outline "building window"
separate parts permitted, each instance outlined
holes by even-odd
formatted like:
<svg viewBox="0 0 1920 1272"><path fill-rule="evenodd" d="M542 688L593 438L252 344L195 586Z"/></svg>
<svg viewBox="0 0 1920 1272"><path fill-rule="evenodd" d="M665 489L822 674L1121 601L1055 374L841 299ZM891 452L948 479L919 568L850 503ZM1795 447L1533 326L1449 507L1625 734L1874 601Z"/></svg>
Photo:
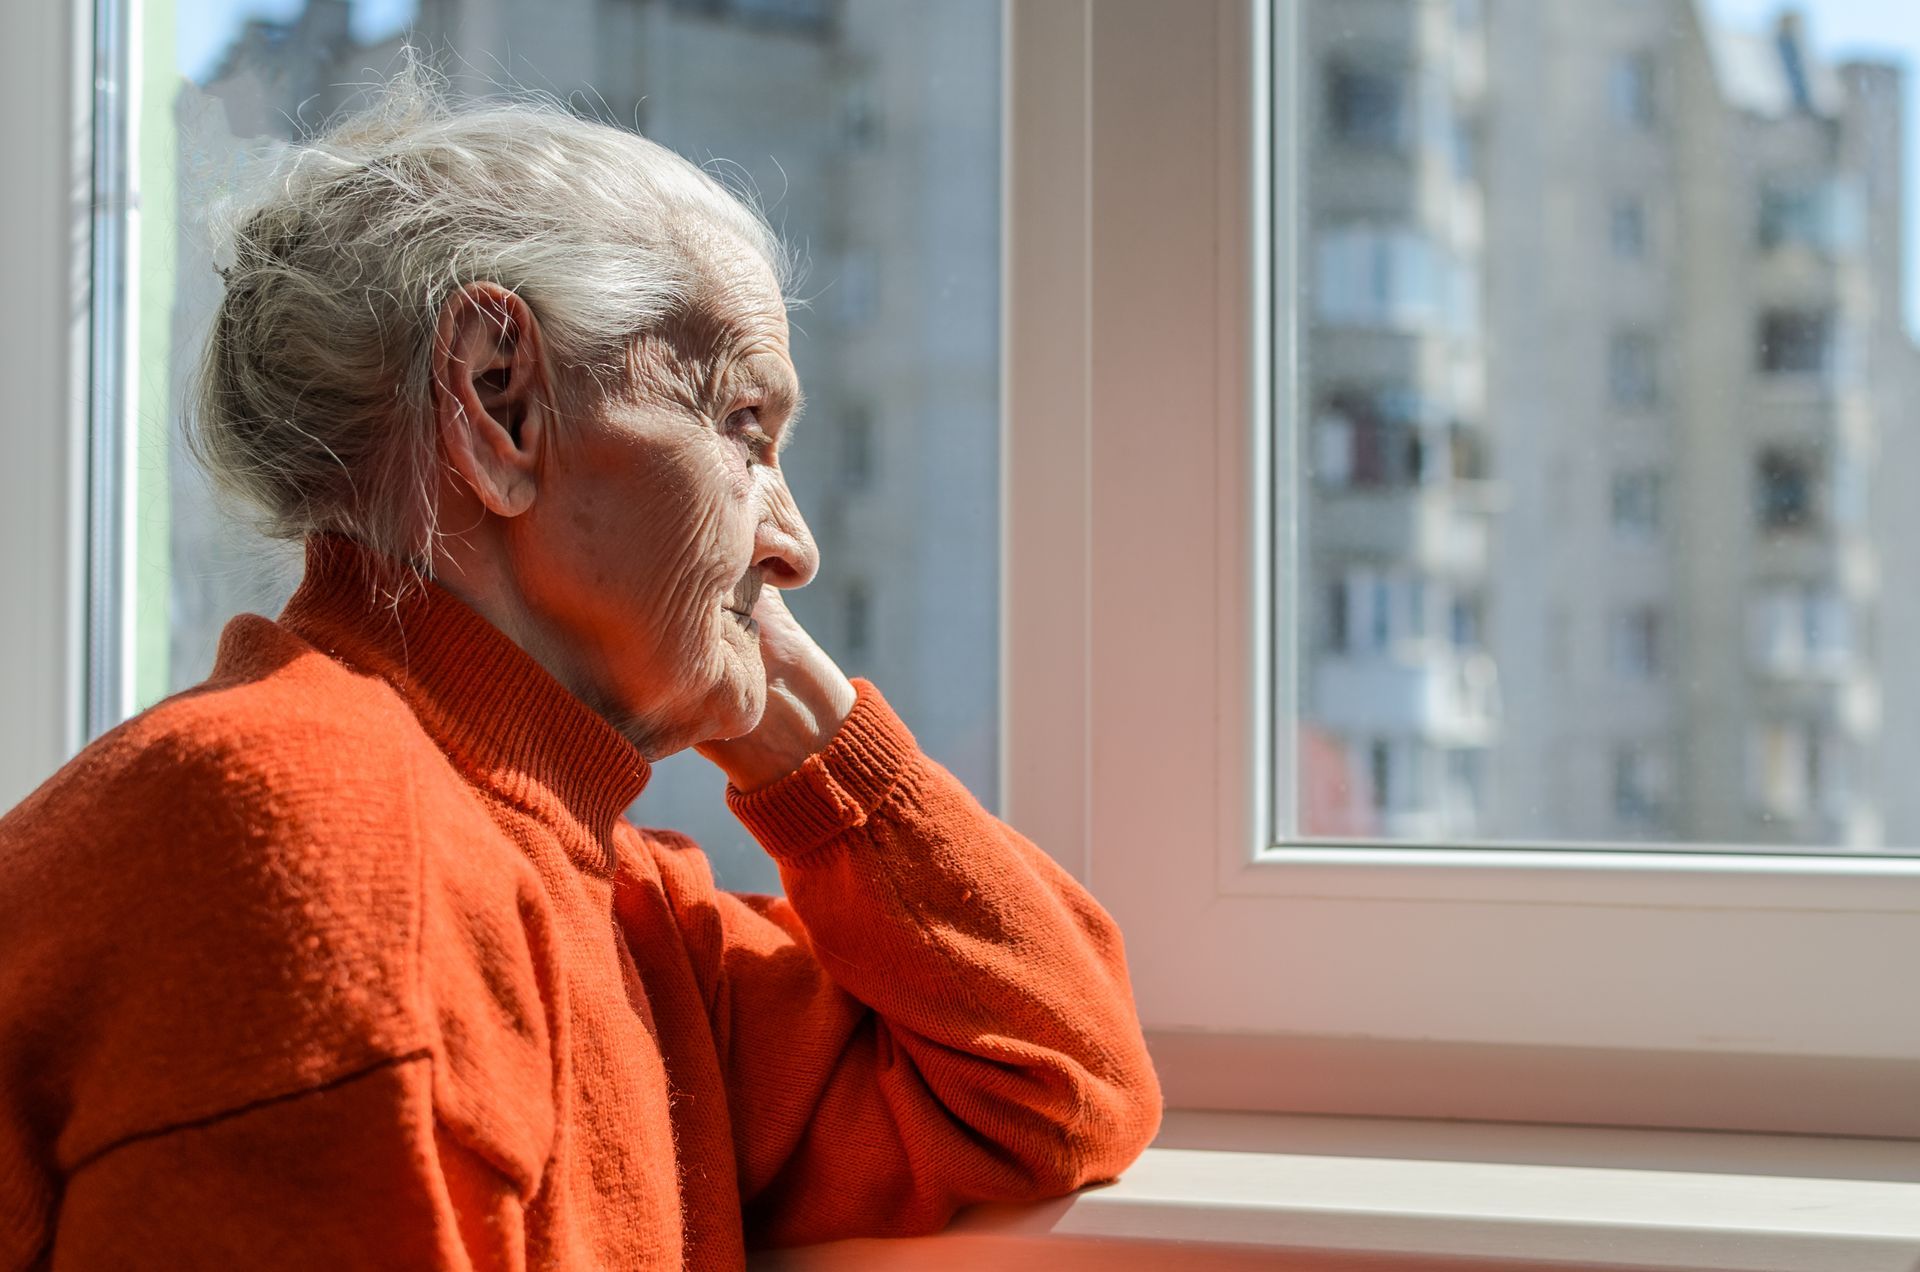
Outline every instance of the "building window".
<svg viewBox="0 0 1920 1272"><path fill-rule="evenodd" d="M1647 231L1645 205L1640 199L1627 197L1616 200L1611 208L1610 225L1610 245L1613 256L1619 260L1643 260L1647 253Z"/></svg>
<svg viewBox="0 0 1920 1272"><path fill-rule="evenodd" d="M1850 445L1837 448L1832 467L1829 509L1835 525L1849 529L1865 529L1869 525L1871 475L1868 463Z"/></svg>
<svg viewBox="0 0 1920 1272"><path fill-rule="evenodd" d="M1468 116L1455 115L1451 121L1449 137L1449 154L1455 178L1463 182L1477 181L1480 176L1480 146L1476 122Z"/></svg>
<svg viewBox="0 0 1920 1272"><path fill-rule="evenodd" d="M1642 332L1618 332L1612 337L1609 348L1609 396L1614 406L1625 409L1639 410L1649 408L1656 402L1658 394L1657 365L1657 351L1653 338Z"/></svg>
<svg viewBox="0 0 1920 1272"><path fill-rule="evenodd" d="M1785 584L1761 589L1749 602L1749 646L1754 667L1767 674L1783 676L1837 674L1850 667L1856 652L1852 606L1838 590L1826 586Z"/></svg>
<svg viewBox="0 0 1920 1272"><path fill-rule="evenodd" d="M840 138L845 148L855 151L871 150L879 145L882 137L882 117L880 101L870 78L858 78L845 85L840 92L838 115Z"/></svg>
<svg viewBox="0 0 1920 1272"><path fill-rule="evenodd" d="M876 319L880 300L880 267L876 252L856 248L842 257L835 289L837 317L844 328L856 330L872 325Z"/></svg>
<svg viewBox="0 0 1920 1272"><path fill-rule="evenodd" d="M1401 70L1336 61L1327 68L1327 106L1330 137L1344 144L1388 148L1402 148L1411 140L1411 97L1408 74Z"/></svg>
<svg viewBox="0 0 1920 1272"><path fill-rule="evenodd" d="M1760 318L1758 337L1758 364L1761 371L1770 374L1826 375L1836 370L1836 325L1832 311L1779 309L1766 311Z"/></svg>
<svg viewBox="0 0 1920 1272"><path fill-rule="evenodd" d="M1367 770L1369 781L1369 803L1376 812L1385 812L1395 807L1395 798L1405 781L1395 781L1394 746L1385 740L1377 740L1369 744Z"/></svg>
<svg viewBox="0 0 1920 1272"><path fill-rule="evenodd" d="M1654 60L1644 51L1617 55L1610 64L1607 81L1609 113L1617 124L1638 129L1650 129L1656 120Z"/></svg>
<svg viewBox="0 0 1920 1272"><path fill-rule="evenodd" d="M1475 269L1417 229L1348 225L1328 229L1319 236L1317 315L1328 326L1442 329L1465 335L1477 332L1479 323L1479 280Z"/></svg>
<svg viewBox="0 0 1920 1272"><path fill-rule="evenodd" d="M1636 606L1615 615L1610 628L1610 645L1613 668L1617 675L1631 680L1649 680L1658 676L1662 670L1663 650L1663 619L1659 610L1652 606Z"/></svg>
<svg viewBox="0 0 1920 1272"><path fill-rule="evenodd" d="M1480 818L1485 807L1486 767L1486 752L1478 749L1450 749L1445 752L1446 810L1454 820L1471 824Z"/></svg>
<svg viewBox="0 0 1920 1272"><path fill-rule="evenodd" d="M1666 769L1663 756L1654 747L1643 745L1624 745L1615 748L1613 755L1613 803L1616 816L1633 828L1644 831L1659 822L1665 797Z"/></svg>
<svg viewBox="0 0 1920 1272"><path fill-rule="evenodd" d="M1449 586L1409 572L1355 566L1332 581L1322 593L1329 608L1328 622L1329 646L1338 653L1385 654L1439 634L1444 620L1449 636L1457 632L1459 619L1453 612L1454 594ZM1477 616L1471 634L1478 637Z"/></svg>
<svg viewBox="0 0 1920 1272"><path fill-rule="evenodd" d="M1365 593L1369 607L1366 628L1368 642L1366 647L1372 651L1384 651L1390 648L1394 640L1395 617L1394 590L1391 582L1383 576L1375 574L1368 576Z"/></svg>
<svg viewBox="0 0 1920 1272"><path fill-rule="evenodd" d="M1485 643L1484 634L1485 621L1484 598L1477 594L1460 594L1452 598L1449 614L1449 623L1451 642L1456 650L1464 652L1482 649Z"/></svg>
<svg viewBox="0 0 1920 1272"><path fill-rule="evenodd" d="M1764 819L1796 820L1811 815L1843 817L1849 800L1849 770L1846 740L1832 728L1804 720L1767 722L1755 729L1748 746L1748 794L1756 812Z"/></svg>
<svg viewBox="0 0 1920 1272"><path fill-rule="evenodd" d="M855 582L848 585L844 597L845 646L849 659L865 659L872 649L872 606L870 592L864 583Z"/></svg>
<svg viewBox="0 0 1920 1272"><path fill-rule="evenodd" d="M1758 213L1758 241L1765 251L1797 246L1832 256L1857 251L1865 239L1865 192L1857 180L1817 178L1806 180L1774 180L1762 185Z"/></svg>
<svg viewBox="0 0 1920 1272"><path fill-rule="evenodd" d="M816 34L830 29L835 7L831 0L675 0L674 7L724 20L728 19L790 29L797 32Z"/></svg>
<svg viewBox="0 0 1920 1272"><path fill-rule="evenodd" d="M1757 512L1760 528L1771 533L1799 533L1815 528L1817 513L1817 464L1813 456L1805 452L1783 449L1767 449L1759 455L1757 474Z"/></svg>
<svg viewBox="0 0 1920 1272"><path fill-rule="evenodd" d="M848 409L842 418L840 443L841 457L841 481L848 489L861 490L869 488L873 482L875 440L872 414L863 407L855 406Z"/></svg>
<svg viewBox="0 0 1920 1272"><path fill-rule="evenodd" d="M1411 738L1368 738L1354 748L1353 768L1366 776L1368 807L1377 815L1409 814L1427 811L1438 792L1435 772L1440 754L1430 745Z"/></svg>
<svg viewBox="0 0 1920 1272"><path fill-rule="evenodd" d="M1317 483L1331 489L1397 487L1471 479L1479 475L1477 446L1471 432L1416 396L1402 391L1346 389L1334 392L1315 425L1313 471Z"/></svg>
<svg viewBox="0 0 1920 1272"><path fill-rule="evenodd" d="M1634 469L1615 474L1612 480L1611 497L1611 517L1613 529L1622 536L1644 539L1656 536L1661 526L1663 477L1656 469Z"/></svg>
<svg viewBox="0 0 1920 1272"><path fill-rule="evenodd" d="M1750 796L1758 812L1764 817L1798 818L1804 814L1808 800L1807 779L1809 766L1808 727L1802 724L1777 722L1764 725L1757 729L1750 745L1749 760L1749 780Z"/></svg>

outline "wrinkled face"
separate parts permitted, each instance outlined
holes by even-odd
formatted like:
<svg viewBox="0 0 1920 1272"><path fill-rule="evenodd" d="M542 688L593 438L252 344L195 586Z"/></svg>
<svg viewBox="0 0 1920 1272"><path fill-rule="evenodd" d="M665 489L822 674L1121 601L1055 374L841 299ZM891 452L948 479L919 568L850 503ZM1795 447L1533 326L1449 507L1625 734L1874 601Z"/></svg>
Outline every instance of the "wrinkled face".
<svg viewBox="0 0 1920 1272"><path fill-rule="evenodd" d="M515 573L525 600L558 642L574 683L651 758L709 740L739 736L759 722L767 688L756 624L748 617L761 586L802 587L817 570L817 549L786 485L778 458L800 406L800 388L790 359L785 305L770 270L756 255L729 244L716 248L711 284L690 319L636 347L629 392L601 399L585 419L571 419L556 432L540 477L541 494L517 539Z"/></svg>

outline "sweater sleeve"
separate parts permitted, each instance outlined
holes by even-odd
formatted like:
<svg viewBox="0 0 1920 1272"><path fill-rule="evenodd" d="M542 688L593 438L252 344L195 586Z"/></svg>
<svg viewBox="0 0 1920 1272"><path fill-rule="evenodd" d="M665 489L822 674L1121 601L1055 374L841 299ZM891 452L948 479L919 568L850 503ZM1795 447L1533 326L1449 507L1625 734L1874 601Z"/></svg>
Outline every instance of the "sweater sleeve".
<svg viewBox="0 0 1920 1272"><path fill-rule="evenodd" d="M749 1241L784 1246L854 1235L906 1235L938 1230L962 1204L1037 1200L1113 1177L1140 1153L1156 1131L1162 1104L1133 1003L1119 932L1100 906L1043 852L983 809L957 780L924 755L871 683L860 681L856 708L828 747L787 778L749 794L729 791L729 805L778 863L786 898L718 897L722 937L714 1022L729 1092Z"/></svg>
<svg viewBox="0 0 1920 1272"><path fill-rule="evenodd" d="M280 1272L396 1268L474 1272L524 1272L519 1195L501 1174L434 1123L429 1059L425 1056L381 1064L336 1083L115 1145L77 1169L66 1182L51 1253L51 1272L100 1270L270 1268Z"/></svg>

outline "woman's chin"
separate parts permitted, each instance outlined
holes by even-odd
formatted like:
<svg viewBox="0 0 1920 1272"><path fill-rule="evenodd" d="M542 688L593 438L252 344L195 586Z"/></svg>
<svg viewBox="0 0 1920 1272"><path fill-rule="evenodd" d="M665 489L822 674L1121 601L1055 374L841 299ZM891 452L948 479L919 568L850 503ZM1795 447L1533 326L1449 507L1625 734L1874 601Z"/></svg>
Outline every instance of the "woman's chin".
<svg viewBox="0 0 1920 1272"><path fill-rule="evenodd" d="M759 724L765 713L767 697L767 688L764 669L757 665L741 669L721 687L720 693L726 704L722 711L728 721L726 730L717 735L730 739L738 738L752 732Z"/></svg>

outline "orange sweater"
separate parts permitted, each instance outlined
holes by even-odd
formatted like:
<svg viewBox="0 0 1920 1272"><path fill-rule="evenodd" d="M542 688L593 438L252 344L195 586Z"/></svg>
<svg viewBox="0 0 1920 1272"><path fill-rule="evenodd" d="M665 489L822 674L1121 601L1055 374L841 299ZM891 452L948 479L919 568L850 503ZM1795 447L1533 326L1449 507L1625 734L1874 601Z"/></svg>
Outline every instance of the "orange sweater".
<svg viewBox="0 0 1920 1272"><path fill-rule="evenodd" d="M1038 1199L1117 1174L1152 1137L1160 1108L1113 922L1069 877L926 757L871 684L829 747L772 787L727 799L780 867L786 899L718 892L704 856L680 835L634 829L620 817L649 777L641 756L498 631L438 587L387 610L369 607L356 548L316 539L302 587L278 622L245 615L227 627L213 677L105 735L0 823L0 1269L245 1268L740 1268L746 1246L933 1231L977 1199Z"/></svg>

